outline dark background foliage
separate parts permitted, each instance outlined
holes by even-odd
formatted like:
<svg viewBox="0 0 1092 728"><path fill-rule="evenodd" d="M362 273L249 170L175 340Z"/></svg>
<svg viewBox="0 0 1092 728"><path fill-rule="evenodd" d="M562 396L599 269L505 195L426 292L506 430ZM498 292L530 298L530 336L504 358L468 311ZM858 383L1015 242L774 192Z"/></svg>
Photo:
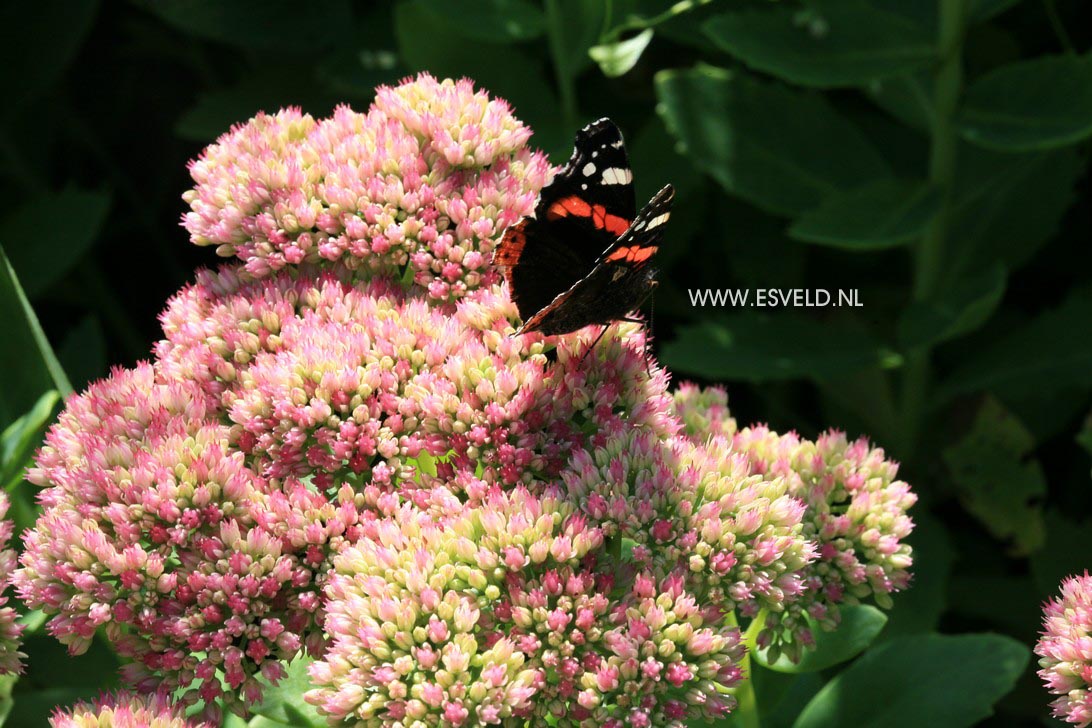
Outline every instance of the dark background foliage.
<svg viewBox="0 0 1092 728"><path fill-rule="evenodd" d="M182 0L135 2L47 0L2 5L0 23L9 36L0 49L5 104L0 114L0 239L66 375L77 390L115 365L147 357L163 303L202 265L216 265L214 251L190 246L178 223L189 181L185 163L232 124L287 104L323 117L339 102L365 109L376 86L425 68L437 75L468 76L512 105L556 163L566 160L574 131L590 120L609 114L627 134L639 196L672 181L680 193L665 245L653 321L658 355L677 377L727 384L735 417L813 436L829 426L869 435L902 462L902 473L919 494L915 588L900 597L882 636L995 630L1030 645L1038 630L1039 606L1063 576L1091 565L1088 544L1092 297L1088 250L1092 235L1088 150L1092 124L1092 24L1081 0L968 0L965 17L950 17L959 0L732 0L684 3L498 0L407 0L385 3ZM103 646L70 664L54 641L39 632L29 640L30 675L18 684L10 725L37 725L49 707L107 686L116 658ZM0 429L25 413L57 377L6 277L2 289ZM860 308L693 307L687 290L705 288L856 289ZM23 526L33 517L17 470L55 403L49 399L5 435L3 479L22 496L15 513ZM991 719L1001 725L1046 724L1046 695L1034 679L1032 663ZM791 699L771 724L794 716Z"/></svg>

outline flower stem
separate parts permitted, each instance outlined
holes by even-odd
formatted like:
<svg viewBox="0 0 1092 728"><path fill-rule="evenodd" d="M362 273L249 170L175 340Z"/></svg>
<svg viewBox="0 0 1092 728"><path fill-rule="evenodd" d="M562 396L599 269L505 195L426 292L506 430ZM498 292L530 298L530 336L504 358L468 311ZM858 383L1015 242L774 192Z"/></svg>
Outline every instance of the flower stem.
<svg viewBox="0 0 1092 728"><path fill-rule="evenodd" d="M916 249L913 288L913 299L917 302L928 302L936 296L944 268L945 245L949 230L958 141L955 126L955 116L963 81L962 50L965 28L966 0L938 0L939 29L938 36L939 62L933 80L933 103L929 179L942 195L941 207ZM903 406L905 417L903 443L904 457L913 454L921 427L930 376L929 349L925 347L909 352L903 383Z"/></svg>
<svg viewBox="0 0 1092 728"><path fill-rule="evenodd" d="M732 690L737 702L735 710L731 713L732 725L736 728L760 728L760 718L754 684L751 663L751 653L755 648L755 641L757 634L755 627L765 621L765 612L763 611L752 620L752 625L743 636L745 650L740 665L743 675L743 679L739 685ZM729 613L726 619L729 624L738 627L738 621L734 611Z"/></svg>

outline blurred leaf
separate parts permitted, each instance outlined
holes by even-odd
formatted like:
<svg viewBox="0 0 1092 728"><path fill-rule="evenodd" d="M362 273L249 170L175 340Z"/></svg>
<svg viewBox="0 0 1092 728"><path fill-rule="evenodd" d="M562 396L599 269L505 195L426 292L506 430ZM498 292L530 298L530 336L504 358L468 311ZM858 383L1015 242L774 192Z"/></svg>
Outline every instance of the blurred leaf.
<svg viewBox="0 0 1092 728"><path fill-rule="evenodd" d="M1088 535L1092 526L1092 519L1071 520L1057 510L1048 510L1045 516L1046 540L1044 547L1030 556L1029 561L1037 594L1042 597L1056 593L1063 578L1072 575L1079 575L1092 568L1088 556Z"/></svg>
<svg viewBox="0 0 1092 728"><path fill-rule="evenodd" d="M60 399L57 392L51 390L41 396L32 409L11 423L0 435L0 488L9 492L23 477L23 471L30 460L44 430L48 424Z"/></svg>
<svg viewBox="0 0 1092 728"><path fill-rule="evenodd" d="M1083 428L1078 434L1076 440L1089 454L1092 454L1092 415L1089 415L1085 420Z"/></svg>
<svg viewBox="0 0 1092 728"><path fill-rule="evenodd" d="M896 119L916 130L926 132L931 128L934 111L930 88L930 75L923 73L918 73L876 80L868 83L864 88L865 93L880 107Z"/></svg>
<svg viewBox="0 0 1092 728"><path fill-rule="evenodd" d="M1019 576L984 574L978 569L968 569L956 574L950 586L950 613L980 623L987 623L990 627L1027 638L1033 634L1041 613L1039 608L1041 600L1030 577L1026 575Z"/></svg>
<svg viewBox="0 0 1092 728"><path fill-rule="evenodd" d="M94 243L105 220L111 203L111 193L67 188L59 192L41 194L9 212L0 224L5 236L5 248L27 296L33 298L38 296L72 269ZM52 224L43 226L43 220L50 220Z"/></svg>
<svg viewBox="0 0 1092 728"><path fill-rule="evenodd" d="M607 44L594 46L589 49L589 55L597 63L604 74L609 77L616 77L624 75L632 69L637 63L653 37L654 33L653 29L648 29L631 38Z"/></svg>
<svg viewBox="0 0 1092 728"><path fill-rule="evenodd" d="M560 45L559 72L570 78L575 78L592 64L592 59L588 51L599 42L599 35L603 27L607 4L597 0L546 0L548 10L551 6L557 9L553 20L559 24L553 34Z"/></svg>
<svg viewBox="0 0 1092 728"><path fill-rule="evenodd" d="M340 96L349 96L370 102L374 98L375 88L380 85L395 83L398 79L407 75L406 71L399 63L399 59L394 51L382 48L359 49L347 48L334 51L316 67L316 76L331 93Z"/></svg>
<svg viewBox="0 0 1092 728"><path fill-rule="evenodd" d="M958 117L959 128L964 138L979 145L1006 151L1025 151L1042 150L1076 143L1092 135L1092 59L1067 56L1054 56L1024 60L1001 67L972 83L967 89Z"/></svg>
<svg viewBox="0 0 1092 728"><path fill-rule="evenodd" d="M1087 388L1091 383L1087 373L1092 370L1092 337L1075 334L1087 331L1088 322L1092 320L1092 290L1077 290L1059 307L1041 314L1003 337L971 354L951 373L938 392L938 399L942 401L956 395L982 391L1002 391L1008 396L1032 395L1041 396L1046 392L1075 385Z"/></svg>
<svg viewBox="0 0 1092 728"><path fill-rule="evenodd" d="M218 0L171 0L167 2L146 0L140 5L180 31L202 38L236 46L308 53L352 40L353 14L350 0L314 0L304 3L287 0L233 0L229 3Z"/></svg>
<svg viewBox="0 0 1092 728"><path fill-rule="evenodd" d="M916 526L908 540L913 549L912 581L908 589L894 596L895 605L890 614L887 626L878 638L878 642L903 636L924 634L935 630L947 605L948 589L955 555L948 535L944 526L927 512L920 513L915 510L912 514Z"/></svg>
<svg viewBox="0 0 1092 728"><path fill-rule="evenodd" d="M789 229L790 235L799 240L848 250L865 251L898 246L921 236L940 208L941 197L937 190L924 183L893 179L882 179L851 190L830 196L818 206L802 215Z"/></svg>
<svg viewBox="0 0 1092 728"><path fill-rule="evenodd" d="M662 358L672 370L694 374L713 380L745 380L757 382L804 378L818 379L868 367L892 368L902 363L897 354L869 339L863 332L831 323L820 323L789 315L739 314L682 327L677 339L664 346Z"/></svg>
<svg viewBox="0 0 1092 728"><path fill-rule="evenodd" d="M948 284L1000 261L1010 271L1018 270L1053 235L1074 197L1074 185L1085 170L1086 159L1074 148L1051 152L1015 155L977 150L971 146L959 149L950 238L955 246L947 270Z"/></svg>
<svg viewBox="0 0 1092 728"><path fill-rule="evenodd" d="M768 660L767 650L758 650L752 656L757 663L771 670L784 673L803 673L818 672L850 660L864 651L880 633L887 621L887 617L880 609L867 605L847 605L841 607L841 622L834 632L826 632L813 623L813 631L815 638L815 648L805 651L799 663L792 663L784 654L772 665Z"/></svg>
<svg viewBox="0 0 1092 728"><path fill-rule="evenodd" d="M759 9L731 12L712 18L703 28L718 47L757 69L793 83L823 88L860 85L875 79L911 73L932 64L936 58L932 33L903 16L883 11L862 0L811 0L806 9L777 5Z"/></svg>
<svg viewBox="0 0 1092 728"><path fill-rule="evenodd" d="M969 5L968 15L970 22L977 23L984 22L1001 13L1020 2L1020 0L970 0Z"/></svg>
<svg viewBox="0 0 1092 728"><path fill-rule="evenodd" d="M972 725L991 714L993 705L1012 688L1029 660L1029 648L1008 637L987 634L931 635L894 640L868 652L827 684L811 702L796 722L795 728L836 728L874 726L889 728L958 728Z"/></svg>
<svg viewBox="0 0 1092 728"><path fill-rule="evenodd" d="M824 681L821 675L814 673L790 674L761 669L753 671L751 678L754 684L758 703L761 707L761 728L791 728L797 717L823 686ZM731 726L740 724L727 723Z"/></svg>
<svg viewBox="0 0 1092 728"><path fill-rule="evenodd" d="M5 374L5 387L0 393L0 425L5 425L31 408L42 394L55 389L65 396L71 393L72 389L51 348L6 256L0 244L0 320L4 321L4 335L0 341L0 370Z"/></svg>
<svg viewBox="0 0 1092 728"><path fill-rule="evenodd" d="M750 75L707 66L700 66L686 71L662 71L656 75L659 111L664 117L668 128L681 143L697 167L713 176L727 190L771 211L792 215L808 210L830 195L888 175L885 163L876 151L852 124L837 114L820 95L795 92L776 85L759 82Z"/></svg>
<svg viewBox="0 0 1092 728"><path fill-rule="evenodd" d="M556 95L551 92L538 57L534 58L511 46L480 41L473 41L474 53L467 53L468 40L453 32L442 18L420 1L400 2L395 9L395 31L401 58L411 71L426 70L439 77L470 77L480 87L509 101L518 117L531 126L535 133L530 143L559 158L568 158L575 129L565 129L562 124L560 107Z"/></svg>
<svg viewBox="0 0 1092 728"><path fill-rule="evenodd" d="M26 109L28 99L49 90L59 79L81 47L94 22L100 4L95 0L35 0L35 2L12 2L0 3L0 26L9 29L0 48L0 74L5 92L4 116Z"/></svg>
<svg viewBox="0 0 1092 728"><path fill-rule="evenodd" d="M899 339L902 346L909 348L931 346L963 335L977 329L990 318L1001 301L1005 290L1006 280L1005 270L1001 265L995 264L950 288L938 299L930 302L913 302L904 311L899 320Z"/></svg>
<svg viewBox="0 0 1092 728"><path fill-rule="evenodd" d="M93 687L84 687L80 688L45 688L31 691L13 690L14 706L3 724L4 728L39 728L50 725L49 719L59 707L68 707L80 701L91 701L99 695L101 691Z"/></svg>
<svg viewBox="0 0 1092 728"><path fill-rule="evenodd" d="M987 397L981 405L972 428L963 438L943 451L942 456L966 509L988 528L995 537L1012 542L1015 553L1027 554L1040 547L1045 537L1041 500L1046 496L1046 482L1040 463L1030 456L1035 444L1030 432L993 397Z"/></svg>
<svg viewBox="0 0 1092 728"><path fill-rule="evenodd" d="M464 0L454 3L444 0L421 0L427 7L460 34L471 39L492 42L519 42L533 39L543 35L546 21L544 13L537 5L527 0Z"/></svg>
<svg viewBox="0 0 1092 728"><path fill-rule="evenodd" d="M105 337L101 326L96 316L90 315L85 317L72 329L66 335L57 350L57 356L76 391L82 390L89 383L106 375L108 366Z"/></svg>
<svg viewBox="0 0 1092 728"><path fill-rule="evenodd" d="M325 728L327 721L318 714L316 708L303 700L303 694L313 687L306 670L312 661L305 658L296 658L287 667L287 675L278 685L265 687L263 702L251 710L254 714L268 719L299 728Z"/></svg>

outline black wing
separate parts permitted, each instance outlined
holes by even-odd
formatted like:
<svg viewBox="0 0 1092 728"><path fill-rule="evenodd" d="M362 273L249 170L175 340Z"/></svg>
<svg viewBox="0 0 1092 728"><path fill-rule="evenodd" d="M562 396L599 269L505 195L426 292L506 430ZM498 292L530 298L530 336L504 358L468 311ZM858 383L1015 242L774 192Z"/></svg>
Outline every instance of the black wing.
<svg viewBox="0 0 1092 728"><path fill-rule="evenodd" d="M533 217L524 219L507 230L497 250L493 263L503 269L514 302L525 320L540 310L590 272L604 252L613 245L634 219L636 206L631 173L621 133L610 119L600 119L581 130L576 136L573 154L566 165L542 191Z"/></svg>

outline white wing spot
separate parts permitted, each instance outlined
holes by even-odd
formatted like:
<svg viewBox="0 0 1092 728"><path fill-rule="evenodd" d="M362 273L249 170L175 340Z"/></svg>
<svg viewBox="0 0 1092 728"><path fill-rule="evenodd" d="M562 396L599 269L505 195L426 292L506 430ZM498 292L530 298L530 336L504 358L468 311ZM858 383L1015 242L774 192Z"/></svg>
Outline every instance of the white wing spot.
<svg viewBox="0 0 1092 728"><path fill-rule="evenodd" d="M588 187L586 183L582 183L581 185L581 189L583 190L587 190Z"/></svg>
<svg viewBox="0 0 1092 728"><path fill-rule="evenodd" d="M602 183L606 185L617 184L628 184L632 182L632 173L629 169L623 168L609 168L602 174Z"/></svg>
<svg viewBox="0 0 1092 728"><path fill-rule="evenodd" d="M620 278L625 275L627 269L623 268L619 268L614 271L612 278L612 282L616 282Z"/></svg>
<svg viewBox="0 0 1092 728"><path fill-rule="evenodd" d="M592 158L596 158L598 155L598 150L596 150L592 152L591 156Z"/></svg>
<svg viewBox="0 0 1092 728"><path fill-rule="evenodd" d="M611 144L611 147L616 148L622 148L624 144L623 140L619 140Z"/></svg>
<svg viewBox="0 0 1092 728"><path fill-rule="evenodd" d="M595 173L596 168L595 163L589 162L582 168L582 174L585 176L590 176Z"/></svg>
<svg viewBox="0 0 1092 728"><path fill-rule="evenodd" d="M652 219L648 224L648 228L651 229L659 226L665 223L669 219L670 215L669 213L664 213Z"/></svg>

